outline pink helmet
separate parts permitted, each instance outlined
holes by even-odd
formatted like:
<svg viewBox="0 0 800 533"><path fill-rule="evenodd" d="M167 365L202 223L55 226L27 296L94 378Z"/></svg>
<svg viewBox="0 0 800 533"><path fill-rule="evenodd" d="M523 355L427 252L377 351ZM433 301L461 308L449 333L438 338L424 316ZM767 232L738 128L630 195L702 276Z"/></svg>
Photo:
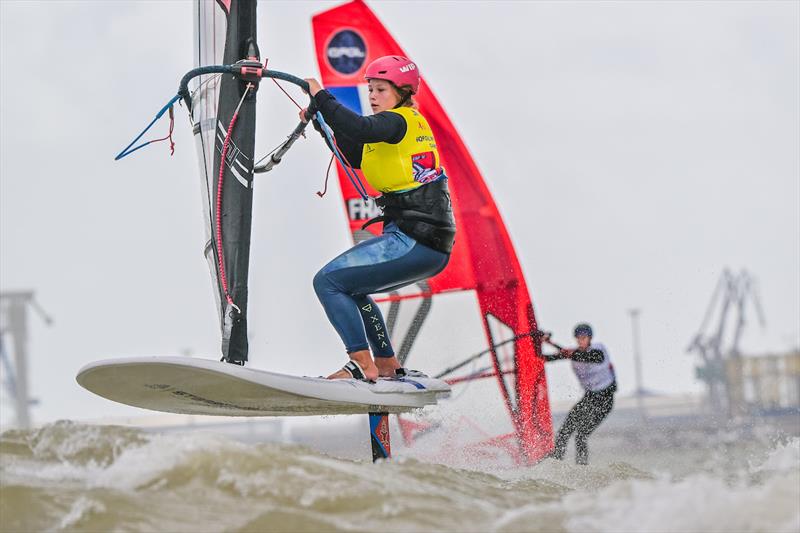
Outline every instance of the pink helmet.
<svg viewBox="0 0 800 533"><path fill-rule="evenodd" d="M365 75L365 79L381 79L390 81L399 87L407 85L411 87L412 94L416 94L419 88L420 78L419 71L415 63L402 56L383 56L370 63L366 69Z"/></svg>

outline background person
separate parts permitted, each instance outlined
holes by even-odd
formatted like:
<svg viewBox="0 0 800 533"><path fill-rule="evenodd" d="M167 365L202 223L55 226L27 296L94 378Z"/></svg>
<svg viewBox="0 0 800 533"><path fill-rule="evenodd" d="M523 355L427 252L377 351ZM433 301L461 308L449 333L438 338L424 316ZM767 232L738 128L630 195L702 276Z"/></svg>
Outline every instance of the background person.
<svg viewBox="0 0 800 533"><path fill-rule="evenodd" d="M556 437L554 450L548 456L563 461L569 437L575 432L576 454L576 464L588 465L588 437L596 429L612 410L617 386L615 373L604 345L592 342L593 331L590 325L582 323L573 328L578 347L570 349L563 348L551 342L549 333L544 334L542 341L560 349L556 355L541 354L547 362L566 359L570 360L576 377L585 391L584 395L569 412Z"/></svg>

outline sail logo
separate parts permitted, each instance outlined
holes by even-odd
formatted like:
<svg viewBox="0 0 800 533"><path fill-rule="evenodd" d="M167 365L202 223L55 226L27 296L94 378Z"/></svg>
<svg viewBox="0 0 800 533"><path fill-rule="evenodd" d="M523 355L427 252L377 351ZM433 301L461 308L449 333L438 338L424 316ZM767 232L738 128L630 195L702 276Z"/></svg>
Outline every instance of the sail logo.
<svg viewBox="0 0 800 533"><path fill-rule="evenodd" d="M352 198L347 200L347 209L350 220L368 220L381 215L380 208L376 205L374 201L364 200L360 198Z"/></svg>
<svg viewBox="0 0 800 533"><path fill-rule="evenodd" d="M333 47L329 48L328 53L328 57L332 59L338 59L342 57L346 57L352 59L362 58L365 57L365 52L357 47L352 46L350 47Z"/></svg>
<svg viewBox="0 0 800 533"><path fill-rule="evenodd" d="M364 39L355 31L347 29L348 30L342 30L333 35L326 47L326 55L329 65L337 72L344 75L350 75L360 70L364 63L366 58L366 47Z"/></svg>
<svg viewBox="0 0 800 533"><path fill-rule="evenodd" d="M240 149L234 140L230 138L228 151L225 156L225 165L241 185L249 189L252 178L252 168L247 164L250 158L245 155ZM216 151L221 154L224 146L224 142L227 131L223 123L218 121L218 128L216 140L217 142ZM242 163L243 158L246 163Z"/></svg>

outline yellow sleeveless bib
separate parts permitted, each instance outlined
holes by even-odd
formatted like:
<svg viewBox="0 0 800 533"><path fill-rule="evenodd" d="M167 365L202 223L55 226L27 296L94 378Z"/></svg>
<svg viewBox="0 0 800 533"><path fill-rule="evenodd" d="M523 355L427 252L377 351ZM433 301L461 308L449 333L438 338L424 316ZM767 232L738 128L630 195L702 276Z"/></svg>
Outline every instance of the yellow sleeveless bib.
<svg viewBox="0 0 800 533"><path fill-rule="evenodd" d="M396 192L414 189L437 178L441 174L440 161L435 139L426 119L415 109L408 107L402 107L388 111L401 115L407 122L407 133L397 145L383 142L364 144L362 155L361 167L364 177L372 187L383 193Z"/></svg>

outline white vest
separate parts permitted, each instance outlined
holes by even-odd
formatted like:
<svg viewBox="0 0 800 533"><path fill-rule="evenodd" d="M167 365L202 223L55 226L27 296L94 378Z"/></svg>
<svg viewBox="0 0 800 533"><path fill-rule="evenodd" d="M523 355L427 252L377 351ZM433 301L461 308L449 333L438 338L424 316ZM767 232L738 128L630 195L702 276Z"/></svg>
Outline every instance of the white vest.
<svg viewBox="0 0 800 533"><path fill-rule="evenodd" d="M573 369L581 385L585 390L594 392L602 390L608 387L615 382L615 375L608 352L603 344L597 343L592 343L587 350L599 350L603 352L604 360L599 363L591 363L575 361L571 361Z"/></svg>

